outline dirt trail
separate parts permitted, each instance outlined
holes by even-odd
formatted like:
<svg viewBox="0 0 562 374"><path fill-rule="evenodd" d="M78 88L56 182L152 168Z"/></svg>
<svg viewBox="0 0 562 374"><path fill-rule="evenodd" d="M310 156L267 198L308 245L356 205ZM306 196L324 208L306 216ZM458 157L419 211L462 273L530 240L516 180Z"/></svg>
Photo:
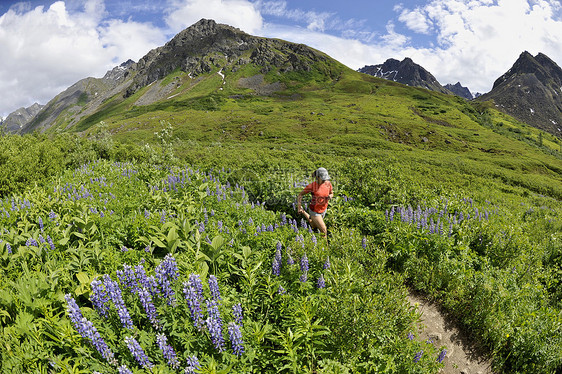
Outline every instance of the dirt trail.
<svg viewBox="0 0 562 374"><path fill-rule="evenodd" d="M488 358L483 355L477 345L470 341L471 339L463 334L446 315L441 312L439 306L434 303L427 300L420 295L410 293L408 300L410 304L416 307L421 316L421 321L418 339L427 341L431 339L436 347L446 346L447 352L446 356L443 362L445 366L439 373L442 374L493 374L491 367L491 363Z"/></svg>

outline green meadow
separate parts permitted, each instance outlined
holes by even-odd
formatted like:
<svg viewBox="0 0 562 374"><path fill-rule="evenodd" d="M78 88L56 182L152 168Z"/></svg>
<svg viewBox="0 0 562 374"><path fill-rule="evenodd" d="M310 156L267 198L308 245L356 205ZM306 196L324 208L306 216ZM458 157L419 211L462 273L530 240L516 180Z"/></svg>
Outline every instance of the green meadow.
<svg viewBox="0 0 562 374"><path fill-rule="evenodd" d="M418 291L441 304L466 334L486 348L497 373L556 373L562 371L562 165L561 140L524 124L496 110L493 103L472 102L363 75L335 63L315 63L308 73L282 73L273 68L245 89L240 80L261 73L256 67L224 68L194 79L179 70L156 84L178 83L166 99L142 106L137 102L149 90L147 86L129 97L114 96L97 113L84 117L70 129L63 120L45 133L0 136L0 301L1 367L3 372L134 373L148 372L247 373L438 373L447 347L416 339L418 315L406 301L407 292ZM335 193L327 214L328 242L308 227L294 209L295 198L319 165L329 169ZM256 95L254 90L271 84L279 89L268 95Z"/></svg>

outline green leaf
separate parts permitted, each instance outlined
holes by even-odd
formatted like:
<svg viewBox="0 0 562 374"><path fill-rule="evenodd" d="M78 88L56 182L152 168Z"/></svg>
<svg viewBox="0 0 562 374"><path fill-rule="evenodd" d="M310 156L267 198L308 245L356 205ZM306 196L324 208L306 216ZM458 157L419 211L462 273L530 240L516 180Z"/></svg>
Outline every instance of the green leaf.
<svg viewBox="0 0 562 374"><path fill-rule="evenodd" d="M78 279L80 283L89 285L91 283L91 279L90 278L86 272L80 272L76 274L76 278Z"/></svg>

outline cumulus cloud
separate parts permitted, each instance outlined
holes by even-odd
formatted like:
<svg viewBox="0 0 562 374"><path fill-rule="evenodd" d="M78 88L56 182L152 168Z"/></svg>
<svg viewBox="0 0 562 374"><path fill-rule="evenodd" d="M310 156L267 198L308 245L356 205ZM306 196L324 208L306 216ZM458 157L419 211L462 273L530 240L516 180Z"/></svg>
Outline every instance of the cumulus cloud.
<svg viewBox="0 0 562 374"><path fill-rule="evenodd" d="M409 50L412 58L434 74L441 83L452 83L459 81L474 91L486 92L491 89L493 82L510 68L522 51L526 50L533 54L543 52L557 62L562 60L562 21L559 16L561 8L560 2L553 0L432 0L425 5L414 9L399 9L399 20L413 32L433 34L437 43L435 48ZM416 17L418 22L412 21Z"/></svg>
<svg viewBox="0 0 562 374"><path fill-rule="evenodd" d="M0 105L0 116L5 116L17 108L30 105L36 101L44 104L65 89L79 80L88 76L101 76L114 66L130 58L137 60L149 50L165 42L165 37L162 31L145 24L104 19L107 15L103 0L88 0L78 12L69 11L64 1L58 1L47 7L40 6L33 8L17 7L10 10L0 17L0 42L2 58L0 60L0 91L4 93Z"/></svg>
<svg viewBox="0 0 562 374"><path fill-rule="evenodd" d="M174 33L176 33L193 24L203 18L212 19L219 23L223 23L240 29L248 33L253 34L259 33L263 25L263 20L261 15L252 2L244 0L172 0L171 6L167 11L166 22Z"/></svg>

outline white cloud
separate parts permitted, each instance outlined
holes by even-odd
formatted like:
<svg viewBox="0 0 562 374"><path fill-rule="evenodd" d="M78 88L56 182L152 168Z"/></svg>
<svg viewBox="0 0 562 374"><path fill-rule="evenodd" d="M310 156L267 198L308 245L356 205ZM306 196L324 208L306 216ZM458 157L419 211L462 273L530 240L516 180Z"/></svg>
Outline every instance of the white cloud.
<svg viewBox="0 0 562 374"><path fill-rule="evenodd" d="M406 49L414 61L433 73L442 84L459 81L474 91L486 92L491 89L493 82L511 67L521 52L526 50L533 54L543 52L557 62L562 60L562 21L556 15L560 13L560 2L553 0L432 0L428 4L412 10L400 8L396 9L399 13L399 19L407 27L415 31L423 33L431 32L438 44L436 48ZM425 28L423 23L428 21L430 19L432 27ZM412 20L414 15L419 16L417 23Z"/></svg>
<svg viewBox="0 0 562 374"><path fill-rule="evenodd" d="M431 21L427 18L425 13L418 8L413 10L403 9L400 14L398 19L402 22L405 23L408 28L415 32L424 34L428 34L431 28Z"/></svg>
<svg viewBox="0 0 562 374"><path fill-rule="evenodd" d="M167 12L166 22L175 34L197 22L203 18L212 19L218 23L226 24L240 29L251 34L256 34L261 30L263 23L261 15L252 2L245 0L173 0L172 5Z"/></svg>
<svg viewBox="0 0 562 374"><path fill-rule="evenodd" d="M101 76L114 66L130 58L139 59L150 49L163 44L166 39L163 32L145 24L112 20L105 22L106 11L102 0L88 0L79 12L70 12L63 1L54 2L50 7L22 8L12 9L0 17L0 45L2 58L0 58L0 91L4 93L0 105L0 116L5 116L19 107L32 105L35 101L44 104L66 88L83 78L90 76Z"/></svg>

